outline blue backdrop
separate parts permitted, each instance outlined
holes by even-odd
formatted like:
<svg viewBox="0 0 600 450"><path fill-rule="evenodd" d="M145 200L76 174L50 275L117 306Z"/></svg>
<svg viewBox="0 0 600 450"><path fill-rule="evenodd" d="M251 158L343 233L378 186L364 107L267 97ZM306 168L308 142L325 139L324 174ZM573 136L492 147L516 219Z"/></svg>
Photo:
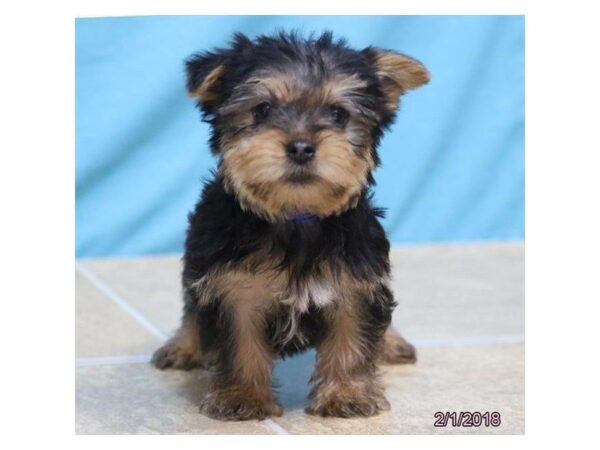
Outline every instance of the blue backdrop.
<svg viewBox="0 0 600 450"><path fill-rule="evenodd" d="M524 238L524 17L518 16L170 16L87 19L76 20L76 249L78 257L129 255L181 251L188 212L198 197L201 180L216 163L207 148L208 127L200 121L192 100L186 96L183 60L193 52L226 44L236 30L252 36L284 28L318 32L328 29L358 48L375 45L409 54L424 62L433 76L430 84L405 96L398 121L381 145L382 166L376 173L376 203L388 209L384 224L393 243Z"/></svg>

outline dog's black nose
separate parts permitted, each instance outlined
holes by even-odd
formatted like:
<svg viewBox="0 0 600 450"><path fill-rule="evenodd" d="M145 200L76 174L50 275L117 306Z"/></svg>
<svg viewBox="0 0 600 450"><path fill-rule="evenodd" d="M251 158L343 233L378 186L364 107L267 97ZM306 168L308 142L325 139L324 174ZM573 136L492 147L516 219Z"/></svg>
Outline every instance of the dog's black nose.
<svg viewBox="0 0 600 450"><path fill-rule="evenodd" d="M290 142L286 147L286 151L288 158L295 163L300 164L304 164L314 158L316 152L316 148L314 144L310 141L305 139L298 139Z"/></svg>

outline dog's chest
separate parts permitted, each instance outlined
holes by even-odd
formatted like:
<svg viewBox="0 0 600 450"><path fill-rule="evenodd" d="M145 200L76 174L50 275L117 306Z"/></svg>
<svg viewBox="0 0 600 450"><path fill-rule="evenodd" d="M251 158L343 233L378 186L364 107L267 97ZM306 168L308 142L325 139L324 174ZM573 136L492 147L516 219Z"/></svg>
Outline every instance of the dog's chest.
<svg viewBox="0 0 600 450"><path fill-rule="evenodd" d="M299 313L306 312L312 306L319 308L323 308L340 298L343 294L336 278L322 275L306 275L300 279L292 276L287 270L262 269L254 270L237 268L220 272L204 278L195 284L198 289L202 293L200 303L210 302L210 298L219 298L227 303L234 305L244 304L259 308L263 307L270 308L278 306L286 306Z"/></svg>
<svg viewBox="0 0 600 450"><path fill-rule="evenodd" d="M292 284L292 288L288 283L287 289L284 289L284 295L279 296L276 291L273 300L284 304L288 304L294 309L299 312L306 312L311 304L321 309L334 302L336 298L339 298L339 294L338 289L333 280L329 280L322 277L310 277L296 285Z"/></svg>
<svg viewBox="0 0 600 450"><path fill-rule="evenodd" d="M248 292L259 294L260 298L254 299L267 304L287 306L300 313L306 312L311 305L321 309L334 302L339 296L339 288L333 279L322 276L307 276L302 279L292 278L286 271L266 271L257 273L247 273L244 282L237 288L244 292L239 292L240 297L246 297Z"/></svg>

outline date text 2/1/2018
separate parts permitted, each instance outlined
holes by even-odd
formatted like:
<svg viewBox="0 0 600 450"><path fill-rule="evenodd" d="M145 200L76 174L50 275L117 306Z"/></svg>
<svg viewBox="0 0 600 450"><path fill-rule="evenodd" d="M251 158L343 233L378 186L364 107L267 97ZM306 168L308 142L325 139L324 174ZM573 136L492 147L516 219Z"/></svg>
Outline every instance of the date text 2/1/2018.
<svg viewBox="0 0 600 450"><path fill-rule="evenodd" d="M434 415L434 427L445 427L449 426L454 427L499 427L501 424L501 417L500 413L496 411L492 412L486 412L482 413L477 411L473 412L466 411L454 412L445 411L447 412L437 411Z"/></svg>

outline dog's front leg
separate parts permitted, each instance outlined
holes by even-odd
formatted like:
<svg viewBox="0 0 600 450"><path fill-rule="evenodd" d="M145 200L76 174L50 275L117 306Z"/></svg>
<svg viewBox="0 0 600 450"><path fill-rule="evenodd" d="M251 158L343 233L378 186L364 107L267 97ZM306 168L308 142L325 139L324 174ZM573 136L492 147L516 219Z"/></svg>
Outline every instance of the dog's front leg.
<svg viewBox="0 0 600 450"><path fill-rule="evenodd" d="M223 420L238 420L263 419L270 416L280 416L283 411L273 394L271 378L273 354L266 339L264 313L254 300L240 296L218 302L216 314L213 306L210 316L211 326L203 327L204 332L212 331L213 335L203 340L209 346L205 349L216 356L215 371L212 377L210 390L201 403L201 411L211 417ZM198 311L202 321L203 310Z"/></svg>
<svg viewBox="0 0 600 450"><path fill-rule="evenodd" d="M311 404L307 409L307 413L316 415L341 417L372 416L390 408L378 380L376 362L384 332L389 324L394 303L390 291L384 286L380 286L372 299L367 300L364 296L358 296L353 300L340 301L326 310L327 329L322 340L316 345L317 353L317 360L312 380L314 385L310 395Z"/></svg>

